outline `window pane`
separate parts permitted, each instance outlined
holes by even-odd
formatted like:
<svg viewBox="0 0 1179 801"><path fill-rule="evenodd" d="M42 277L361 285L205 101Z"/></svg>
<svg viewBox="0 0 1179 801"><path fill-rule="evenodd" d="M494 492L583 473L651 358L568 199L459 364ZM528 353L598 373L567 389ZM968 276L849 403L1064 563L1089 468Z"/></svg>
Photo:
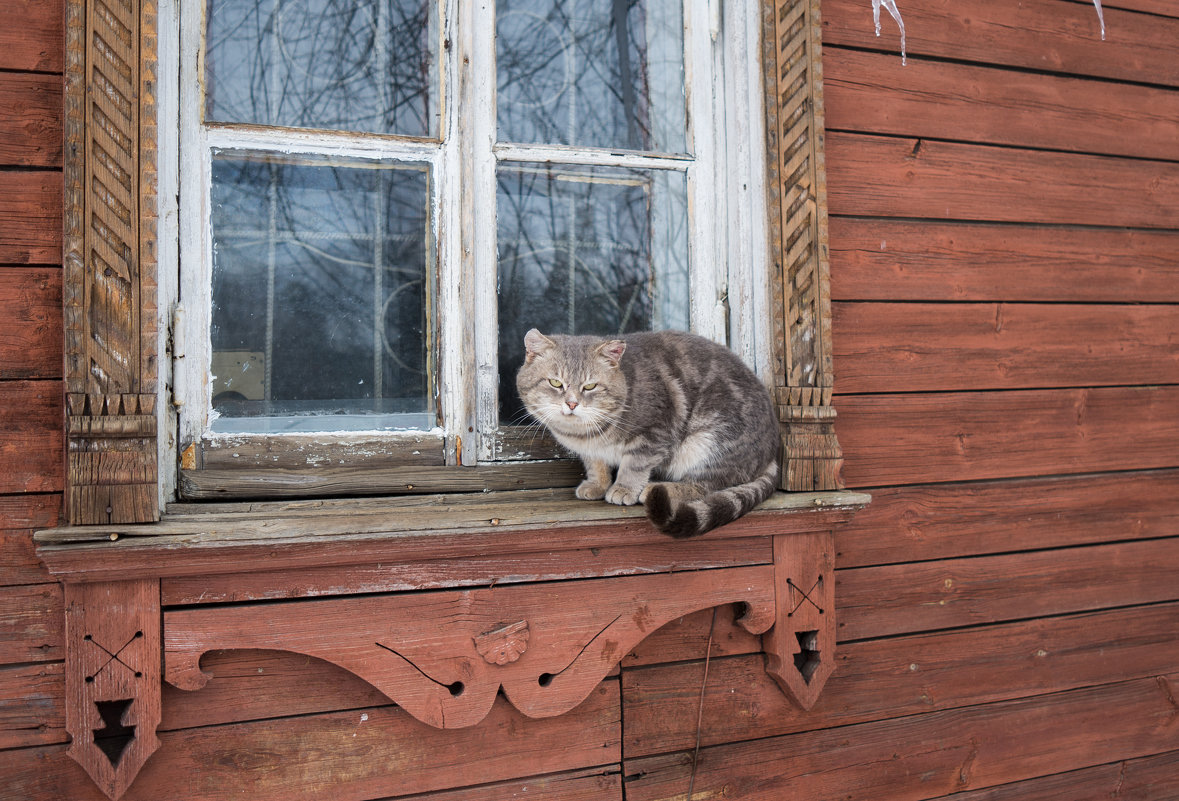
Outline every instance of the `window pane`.
<svg viewBox="0 0 1179 801"><path fill-rule="evenodd" d="M666 170L502 164L498 171L499 356L502 420L516 422L520 407L512 378L522 361L524 334L533 326L546 333L599 334L608 336L637 331L689 327L688 236L685 174Z"/></svg>
<svg viewBox="0 0 1179 801"><path fill-rule="evenodd" d="M434 46L436 22L430 0L208 0L205 115L208 121L228 122L420 136L436 136L438 107Z"/></svg>
<svg viewBox="0 0 1179 801"><path fill-rule="evenodd" d="M319 162L228 153L215 155L212 174L213 295L211 333L215 431L245 431L428 428L434 424L430 362L427 351L430 327L428 169L420 164Z"/></svg>
<svg viewBox="0 0 1179 801"><path fill-rule="evenodd" d="M685 116L682 0L497 0L497 94L498 138L504 142L557 144L679 153L685 149Z"/></svg>

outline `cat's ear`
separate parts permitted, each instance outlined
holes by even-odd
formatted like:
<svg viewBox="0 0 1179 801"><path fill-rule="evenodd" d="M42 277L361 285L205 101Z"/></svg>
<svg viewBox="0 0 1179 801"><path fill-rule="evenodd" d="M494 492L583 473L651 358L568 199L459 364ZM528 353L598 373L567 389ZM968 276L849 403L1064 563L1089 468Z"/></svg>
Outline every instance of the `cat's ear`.
<svg viewBox="0 0 1179 801"><path fill-rule="evenodd" d="M537 329L533 328L526 333L524 340L526 352L525 359L526 363L531 363L537 356L542 354L554 347L556 343L538 331Z"/></svg>
<svg viewBox="0 0 1179 801"><path fill-rule="evenodd" d="M624 341L615 339L603 343L596 348L595 352L602 357L609 363L611 367L617 367L627 347Z"/></svg>

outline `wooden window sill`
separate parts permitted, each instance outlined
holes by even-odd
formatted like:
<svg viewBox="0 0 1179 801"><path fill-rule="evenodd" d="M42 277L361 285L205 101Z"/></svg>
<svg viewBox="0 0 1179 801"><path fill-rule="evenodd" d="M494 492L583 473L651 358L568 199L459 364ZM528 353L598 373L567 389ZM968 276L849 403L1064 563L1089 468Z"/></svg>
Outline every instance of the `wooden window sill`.
<svg viewBox="0 0 1179 801"><path fill-rule="evenodd" d="M72 740L69 752L111 799L123 794L158 743L162 680L192 692L208 682L199 660L212 650L255 649L286 650L331 662L367 681L416 718L435 727L456 728L481 722L499 692L526 716L547 717L573 709L649 633L684 614L728 604L741 606L740 626L762 638L767 671L804 710L812 706L834 666L834 529L870 501L868 496L852 492L779 493L738 521L692 540L672 540L651 527L641 510L577 500L565 489L371 499L224 504L204 507L177 506L156 524L71 527L36 532L37 554L65 586L66 721ZM111 730L122 732L126 741L111 749Z"/></svg>

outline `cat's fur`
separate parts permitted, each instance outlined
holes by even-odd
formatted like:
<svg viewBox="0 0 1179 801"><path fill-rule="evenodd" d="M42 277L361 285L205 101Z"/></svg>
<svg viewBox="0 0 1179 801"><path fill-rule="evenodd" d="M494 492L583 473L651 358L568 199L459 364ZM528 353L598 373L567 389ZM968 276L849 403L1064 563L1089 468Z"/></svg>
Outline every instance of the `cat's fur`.
<svg viewBox="0 0 1179 801"><path fill-rule="evenodd" d="M674 537L694 536L741 517L774 492L778 477L779 430L775 410L766 388L733 352L698 336L674 331L630 334L618 340L581 336L545 336L534 328L525 335L525 362L517 373L517 390L528 411L551 431L556 440L583 459L587 476L576 490L576 497L625 505L644 503L649 519L662 531Z"/></svg>

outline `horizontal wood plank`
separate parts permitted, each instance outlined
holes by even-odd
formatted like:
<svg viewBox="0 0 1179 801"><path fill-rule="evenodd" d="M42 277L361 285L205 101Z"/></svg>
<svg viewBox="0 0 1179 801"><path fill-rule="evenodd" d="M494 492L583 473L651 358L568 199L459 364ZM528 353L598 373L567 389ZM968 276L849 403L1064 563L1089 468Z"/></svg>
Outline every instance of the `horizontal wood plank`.
<svg viewBox="0 0 1179 801"><path fill-rule="evenodd" d="M1014 224L969 224L926 221L918 222L862 218L836 217L830 218L831 290L832 300L1034 301L1105 303L1178 303L1179 297L1179 232L1065 228Z"/></svg>
<svg viewBox="0 0 1179 801"><path fill-rule="evenodd" d="M25 531L55 526L60 522L61 512L61 496L57 494L24 494L20 495L0 495L0 531L17 530Z"/></svg>
<svg viewBox="0 0 1179 801"><path fill-rule="evenodd" d="M63 124L63 85L60 75L30 75L15 73L0 76L0 164L30 167L61 167L64 141Z"/></svg>
<svg viewBox="0 0 1179 801"><path fill-rule="evenodd" d="M626 670L622 674L624 751L630 758L694 748L698 713L701 721L700 738L703 746L834 727L1056 692L1166 673L1179 663L1179 604L1166 604L930 634L850 643L839 648L836 669L812 710L802 711L788 700L765 671L760 653L711 661L701 714L699 710L703 667L702 661Z"/></svg>
<svg viewBox="0 0 1179 801"><path fill-rule="evenodd" d="M853 51L831 47L823 50L825 120L828 131L849 131L1155 159L1174 160L1179 156L1174 143L1179 142L1179 91L1165 89L983 67L911 57L904 66L894 55Z"/></svg>
<svg viewBox="0 0 1179 801"><path fill-rule="evenodd" d="M1032 552L841 570L836 573L837 630L840 641L861 639L1124 606L1179 600L1179 537Z"/></svg>
<svg viewBox="0 0 1179 801"><path fill-rule="evenodd" d="M60 660L64 657L63 638L64 612L62 588L58 583L7 587L0 587L0 664L36 663Z"/></svg>
<svg viewBox="0 0 1179 801"><path fill-rule="evenodd" d="M0 494L17 493L40 493L61 491L64 478L64 426L62 388L61 381L0 381Z"/></svg>
<svg viewBox="0 0 1179 801"><path fill-rule="evenodd" d="M1152 471L1086 476L901 487L873 490L873 502L836 531L836 566L840 568L1050 548L1150 538L1179 536L1179 471Z"/></svg>
<svg viewBox="0 0 1179 801"><path fill-rule="evenodd" d="M834 215L873 216L1168 229L1179 226L1179 163L1129 159L835 132L826 137L826 154L829 212Z"/></svg>
<svg viewBox="0 0 1179 801"><path fill-rule="evenodd" d="M838 367L837 391L857 393L1006 389L1082 386L1105 386L1179 383L1179 305L1158 305L968 304L837 302L832 309L833 357Z"/></svg>
<svg viewBox="0 0 1179 801"><path fill-rule="evenodd" d="M945 796L946 801L1077 801L1158 801L1162 799L1179 798L1179 751L1157 756L1126 760L1115 763L1022 781L997 787Z"/></svg>
<svg viewBox="0 0 1179 801"><path fill-rule="evenodd" d="M0 328L0 380L47 378L61 378L63 373L62 302L62 276L59 268L0 268L0 319L5 322Z"/></svg>
<svg viewBox="0 0 1179 801"><path fill-rule="evenodd" d="M63 180L61 171L0 171L0 264L62 264L63 200Z"/></svg>
<svg viewBox="0 0 1179 801"><path fill-rule="evenodd" d="M0 749L23 748L67 742L69 738L65 730L64 693L64 678L62 662L0 668Z"/></svg>
<svg viewBox="0 0 1179 801"><path fill-rule="evenodd" d="M1179 86L1179 19L1144 15L1121 10L1111 5L1105 9L1106 39L1100 39L1100 24L1092 4L1044 0L908 0L899 7L906 25L909 56L928 55L942 58L1128 81ZM881 37L875 37L871 12L858 0L824 0L822 11L823 46L838 45L885 51L899 56L899 31L886 13L882 15ZM1165 5L1169 0L1152 0Z"/></svg>
<svg viewBox="0 0 1179 801"><path fill-rule="evenodd" d="M162 733L162 746L148 762L123 799L127 801L156 801L173 796L176 787L183 787L186 801L219 801L236 795L255 801L315 801L329 797L338 801L364 801L502 781L535 774L547 774L618 763L620 755L619 698L617 680L604 681L579 708L563 716L537 720L525 719L500 698L483 724L469 728L443 731L420 724L396 707L376 707L329 714ZM0 773L12 798L102 801L105 797L61 746L0 752Z"/></svg>
<svg viewBox="0 0 1179 801"><path fill-rule="evenodd" d="M46 570L36 555L34 550L31 531L0 531L0 586L7 586L27 584L41 584L52 582L53 578Z"/></svg>
<svg viewBox="0 0 1179 801"><path fill-rule="evenodd" d="M1010 701L713 747L702 751L696 765L695 791L702 798L724 797L727 801L778 801L784 798L870 798L876 801L915 801L1109 763L1179 750L1179 727L1174 726L1179 675L1161 676ZM684 752L625 761L627 801L669 801L683 797L692 767L691 753Z"/></svg>
<svg viewBox="0 0 1179 801"><path fill-rule="evenodd" d="M621 766L615 765L536 777L504 783L405 797L404 801L622 801L622 787Z"/></svg>
<svg viewBox="0 0 1179 801"><path fill-rule="evenodd" d="M836 396L839 435L845 458L843 476L849 486L860 487L1175 467L1179 462L1179 386L894 395Z"/></svg>
<svg viewBox="0 0 1179 801"><path fill-rule="evenodd" d="M64 64L64 0L6 0L0 18L0 69L11 70L30 70L50 72L61 72Z"/></svg>

